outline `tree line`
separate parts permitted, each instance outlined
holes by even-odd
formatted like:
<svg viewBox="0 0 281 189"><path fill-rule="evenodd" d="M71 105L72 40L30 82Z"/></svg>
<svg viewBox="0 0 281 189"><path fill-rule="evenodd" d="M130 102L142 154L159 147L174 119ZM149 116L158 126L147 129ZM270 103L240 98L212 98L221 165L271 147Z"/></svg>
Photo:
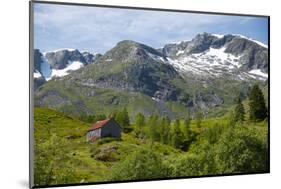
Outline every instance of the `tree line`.
<svg viewBox="0 0 281 189"><path fill-rule="evenodd" d="M249 120L252 121L261 121L267 118L268 117L268 113L263 94L261 90L258 85L254 85L251 89L248 96L249 102L248 101L249 109ZM244 106L242 103L240 96L238 96L235 100L235 106L234 111L232 117L232 122L236 123L245 121L245 116L246 114Z"/></svg>
<svg viewBox="0 0 281 189"><path fill-rule="evenodd" d="M189 114L182 120L177 119L172 122L167 116L161 117L157 115L152 115L145 118L144 114L138 113L135 117L135 124L134 133L136 137L143 139L150 139L156 142L160 142L167 145L170 145L176 148L186 150L191 141L194 136L194 134L190 128L191 120Z"/></svg>
<svg viewBox="0 0 281 189"><path fill-rule="evenodd" d="M189 145L190 145L196 134L192 131L190 127L191 123L191 117L189 113L182 119L170 120L168 116L151 115L146 117L141 113L137 113L134 118L134 124L131 123L130 117L128 112L126 108L122 108L124 109L114 111L107 117L113 117L119 124L123 129L123 132L127 133L133 131L134 136L141 139L149 139L154 142L160 142L167 145L170 145L178 149L187 150ZM262 92L258 85L254 85L251 89L248 96L249 114L249 121L259 121L263 120L268 117L267 106L266 108L264 97ZM237 123L241 123L245 121L246 112L240 96L235 99L235 106L230 117L230 124L234 125ZM99 115L93 115L87 116L85 115L81 116L81 119L86 122L93 123L99 120L106 119L107 116L103 114ZM203 116L202 112L198 111L194 117L194 122L196 127L200 128L202 124Z"/></svg>

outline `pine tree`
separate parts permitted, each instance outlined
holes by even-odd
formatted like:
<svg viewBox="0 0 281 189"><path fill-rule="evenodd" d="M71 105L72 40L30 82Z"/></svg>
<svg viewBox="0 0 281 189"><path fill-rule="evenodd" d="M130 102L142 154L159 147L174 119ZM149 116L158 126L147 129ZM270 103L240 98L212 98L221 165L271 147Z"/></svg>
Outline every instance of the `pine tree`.
<svg viewBox="0 0 281 189"><path fill-rule="evenodd" d="M170 125L170 121L171 122L169 118L166 116L161 119L160 130L160 141L164 144L168 144L169 142Z"/></svg>
<svg viewBox="0 0 281 189"><path fill-rule="evenodd" d="M159 131L158 127L159 129L158 117L157 115L153 115L149 117L148 121L147 125L148 123L149 131L149 135L152 141L160 141L160 136Z"/></svg>
<svg viewBox="0 0 281 189"><path fill-rule="evenodd" d="M240 98L239 96L236 101L236 105L234 111L233 120L235 123L238 122L243 122L245 119L245 110Z"/></svg>
<svg viewBox="0 0 281 189"><path fill-rule="evenodd" d="M183 134L184 138L183 136L182 146L182 150L188 150L189 145L191 144L192 139L193 135L192 137L192 132L190 128L191 119L190 118L189 114L188 114L183 121Z"/></svg>
<svg viewBox="0 0 281 189"><path fill-rule="evenodd" d="M171 140L172 144L172 146L179 149L179 147L180 149L182 145L182 141L183 135L180 129L180 122L177 118L177 120L175 120L173 127Z"/></svg>
<svg viewBox="0 0 281 189"><path fill-rule="evenodd" d="M144 137L144 133L145 119L144 115L140 113L137 113L135 119L136 121L135 126L136 124L135 132L136 136L140 138L143 138Z"/></svg>
<svg viewBox="0 0 281 189"><path fill-rule="evenodd" d="M267 116L267 109L265 103L264 97L262 92L258 85L254 85L251 90L249 94L249 114L250 120L257 121L264 120Z"/></svg>
<svg viewBox="0 0 281 189"><path fill-rule="evenodd" d="M122 112L118 111L116 112L114 112L114 117L117 123L123 128L124 128L123 122L124 118L123 120L123 116Z"/></svg>
<svg viewBox="0 0 281 189"><path fill-rule="evenodd" d="M125 127L130 126L130 121L127 109L125 107L122 112L123 116L123 124Z"/></svg>
<svg viewBox="0 0 281 189"><path fill-rule="evenodd" d="M130 126L130 121L128 113L126 108L125 108L121 111L117 111L119 112L115 113L115 120L119 123L122 128L126 128L126 127Z"/></svg>

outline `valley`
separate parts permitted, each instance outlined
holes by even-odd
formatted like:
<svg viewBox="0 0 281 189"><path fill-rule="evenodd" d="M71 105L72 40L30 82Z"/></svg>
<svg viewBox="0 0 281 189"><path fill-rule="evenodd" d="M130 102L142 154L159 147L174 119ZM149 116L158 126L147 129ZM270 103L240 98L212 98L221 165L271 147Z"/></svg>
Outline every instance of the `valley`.
<svg viewBox="0 0 281 189"><path fill-rule="evenodd" d="M237 34L220 35L207 33L202 33L189 40L166 44L161 48L156 48L131 40L120 41L112 48L102 54L66 48L42 53L39 48L34 50L34 106L35 186L83 183L93 183L119 181L127 181L219 175L254 173L264 173L269 171L268 142L269 115L268 106L268 77L269 67L267 46L259 42ZM101 137L86 143L86 135L89 128L95 124L112 118L122 129L121 138Z"/></svg>

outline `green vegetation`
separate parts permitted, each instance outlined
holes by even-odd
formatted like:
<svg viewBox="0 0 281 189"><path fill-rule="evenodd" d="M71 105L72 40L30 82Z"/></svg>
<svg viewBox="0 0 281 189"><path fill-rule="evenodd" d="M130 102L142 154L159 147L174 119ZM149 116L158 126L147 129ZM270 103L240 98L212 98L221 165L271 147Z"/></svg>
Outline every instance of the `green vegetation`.
<svg viewBox="0 0 281 189"><path fill-rule="evenodd" d="M157 154L163 155L167 158L171 156L176 156L182 152L171 147L157 142L151 143L151 139L141 139L134 137L133 133L127 134L123 132L121 140L110 138L101 139L94 143L87 143L85 135L87 130L91 125L83 122L78 119L50 109L44 108L35 108L35 113L34 117L35 121L34 129L35 149L35 182L36 186L43 185L66 184L88 182L108 181L113 179L112 172L113 167L122 162L131 154L138 150L150 150Z"/></svg>
<svg viewBox="0 0 281 189"><path fill-rule="evenodd" d="M120 125L124 127L124 128L130 126L130 121L127 109L125 108L121 111L117 111L113 113L113 116L115 119L119 124Z"/></svg>
<svg viewBox="0 0 281 189"><path fill-rule="evenodd" d="M122 162L113 167L112 172L112 180L122 181L123 180L138 180L149 179L164 178L162 177L168 176L167 171L163 162L163 159L160 154L155 153L151 150L147 149L139 149L141 150L137 150L130 155Z"/></svg>
<svg viewBox="0 0 281 189"><path fill-rule="evenodd" d="M180 129L180 122L177 118L177 120L175 120L172 130L171 139L171 145L176 148L181 148L182 141L183 137L183 134L181 130Z"/></svg>
<svg viewBox="0 0 281 189"><path fill-rule="evenodd" d="M101 113L81 116L77 118L48 108L36 108L34 117L35 123L34 131L35 147L35 186L44 185L65 184L89 182L151 179L222 174L268 172L268 123L263 109L264 99L255 85L248 97L244 101L239 97L228 113L220 117L206 118L200 110L193 118L188 112L182 118L171 120L166 116L161 116L157 114L145 115L140 112L135 112L133 119L128 115L132 114L129 108L119 109L113 109L108 114ZM129 132L122 132L121 139L111 138L102 138L93 143L86 142L86 132L92 122L113 116L122 127L124 131L129 128Z"/></svg>
<svg viewBox="0 0 281 189"><path fill-rule="evenodd" d="M98 115L91 115L81 114L79 118L80 120L88 123L94 123L98 121L106 119L106 115L102 114Z"/></svg>
<svg viewBox="0 0 281 189"><path fill-rule="evenodd" d="M134 120L135 115L140 112L144 115L160 114L164 110L171 110L175 116L181 116L186 114L187 110L185 106L177 102L171 101L166 102L164 107L157 106L157 102L150 97L139 92L131 92L100 88L95 86L79 85L70 80L65 82L64 81L52 79L46 83L35 92L35 106L46 107L52 108L58 111L63 112L68 115L71 115L79 117L95 115L108 115L113 113L113 112L122 110L126 108L129 114L130 119Z"/></svg>
<svg viewBox="0 0 281 189"><path fill-rule="evenodd" d="M199 129L201 127L201 123L204 116L202 112L200 111L198 111L195 116L196 124L196 125Z"/></svg>
<svg viewBox="0 0 281 189"><path fill-rule="evenodd" d="M135 133L136 137L141 138L145 137L144 136L144 133L145 119L144 115L140 113L137 113L135 117L136 117L135 120Z"/></svg>
<svg viewBox="0 0 281 189"><path fill-rule="evenodd" d="M253 120L264 120L267 116L267 109L265 103L264 97L262 92L258 85L254 85L250 92L249 97L249 101L250 111L249 109L250 119Z"/></svg>
<svg viewBox="0 0 281 189"><path fill-rule="evenodd" d="M240 98L241 97L238 97L234 111L233 120L235 122L243 122L245 119L245 110Z"/></svg>

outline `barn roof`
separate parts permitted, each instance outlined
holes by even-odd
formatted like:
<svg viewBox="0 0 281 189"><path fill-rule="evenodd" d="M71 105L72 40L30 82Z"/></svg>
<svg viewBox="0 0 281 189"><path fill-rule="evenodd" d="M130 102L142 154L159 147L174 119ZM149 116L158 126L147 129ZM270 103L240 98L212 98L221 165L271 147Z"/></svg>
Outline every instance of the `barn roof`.
<svg viewBox="0 0 281 189"><path fill-rule="evenodd" d="M107 119L98 121L89 128L88 131L90 131L95 130L104 126L112 119L111 118Z"/></svg>

